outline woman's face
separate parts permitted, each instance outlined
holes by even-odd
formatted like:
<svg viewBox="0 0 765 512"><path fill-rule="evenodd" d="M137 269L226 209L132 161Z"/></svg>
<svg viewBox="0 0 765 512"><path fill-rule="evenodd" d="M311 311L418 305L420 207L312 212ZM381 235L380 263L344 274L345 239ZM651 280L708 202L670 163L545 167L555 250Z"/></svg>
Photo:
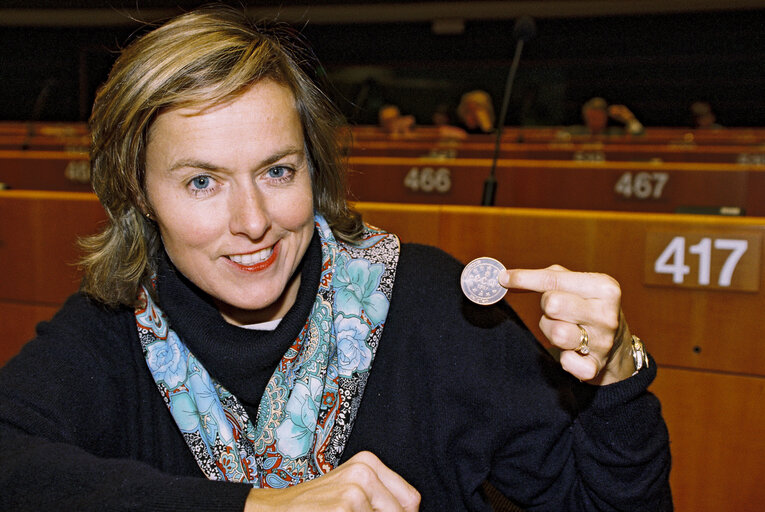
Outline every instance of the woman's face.
<svg viewBox="0 0 765 512"><path fill-rule="evenodd" d="M150 128L146 153L146 192L167 253L174 264L185 276L214 299L222 315L230 324L243 325L281 318L294 303L301 278L296 270L310 242L314 227L311 183L302 129L292 92L270 80L263 80L231 102L207 108L177 108L161 113Z"/></svg>

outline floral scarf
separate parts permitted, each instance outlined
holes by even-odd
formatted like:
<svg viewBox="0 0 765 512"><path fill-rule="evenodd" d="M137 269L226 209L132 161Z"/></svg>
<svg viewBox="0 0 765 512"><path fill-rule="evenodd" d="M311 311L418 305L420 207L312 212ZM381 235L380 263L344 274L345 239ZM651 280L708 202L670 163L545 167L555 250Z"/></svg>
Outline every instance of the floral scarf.
<svg viewBox="0 0 765 512"><path fill-rule="evenodd" d="M204 474L210 479L252 483L256 487L281 488L315 478L333 469L338 463L352 428L386 319L400 247L397 236L366 226L361 243L354 246L337 241L323 217L316 215L315 222L321 241L322 263L319 289L310 314L302 331L279 363L266 387L253 424L238 399L212 378L169 325L166 317L145 288L140 291L140 306L135 310L138 332L147 364L165 402Z"/></svg>

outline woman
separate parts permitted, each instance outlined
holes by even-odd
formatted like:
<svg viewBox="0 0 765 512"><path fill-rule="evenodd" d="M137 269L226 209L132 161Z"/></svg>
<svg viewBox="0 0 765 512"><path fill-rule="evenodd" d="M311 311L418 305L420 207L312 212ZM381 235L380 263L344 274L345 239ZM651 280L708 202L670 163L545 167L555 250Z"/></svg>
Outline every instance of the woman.
<svg viewBox="0 0 765 512"><path fill-rule="evenodd" d="M104 232L88 241L83 287L0 374L1 509L154 510L488 510L480 485L487 480L522 506L539 510L671 510L668 439L657 400L645 390L655 375L655 365L634 364L641 352L620 314L618 285L607 276L573 273L561 268L509 271L498 278L503 286L542 291L542 329L562 351L559 364L537 343L506 304L479 307L465 300L458 285L462 265L434 248L399 243L396 236L365 226L346 203L336 138L339 118L301 66L312 61L287 43L288 38L253 26L234 11L217 9L188 13L143 36L123 52L97 97L91 120L93 185L110 218Z"/></svg>

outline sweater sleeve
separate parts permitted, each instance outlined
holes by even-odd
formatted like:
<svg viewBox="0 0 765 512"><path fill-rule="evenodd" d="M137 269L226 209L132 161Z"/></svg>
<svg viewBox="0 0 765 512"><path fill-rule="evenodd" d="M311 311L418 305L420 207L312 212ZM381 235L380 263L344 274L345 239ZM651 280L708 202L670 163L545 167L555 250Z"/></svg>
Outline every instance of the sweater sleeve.
<svg viewBox="0 0 765 512"><path fill-rule="evenodd" d="M145 463L127 459L98 457L73 444L52 441L4 425L0 427L3 472L0 478L0 509L22 511L57 510L100 511L242 511L251 486L210 481L197 478L172 475L160 471Z"/></svg>
<svg viewBox="0 0 765 512"><path fill-rule="evenodd" d="M673 509L669 484L670 457L668 432L662 416L659 400L646 389L656 376L657 366L651 358L650 366L629 379L603 387L576 384L575 392L580 410L573 424L573 445L579 470L584 504L598 510L626 510L664 511ZM598 490L606 489L607 493Z"/></svg>
<svg viewBox="0 0 765 512"><path fill-rule="evenodd" d="M517 338L512 341L514 349L507 351L506 366L525 379L521 393L528 395L518 399L526 411L516 409L513 414L516 421L521 418L513 429L506 429L504 443L495 454L490 478L495 487L515 500L527 510L638 511L668 511L673 509L669 480L670 461L669 440L658 399L647 390L657 371L655 361L631 378L603 387L581 383L565 372L553 358L541 353L526 363L518 354L518 346L534 342L521 342ZM510 378L514 395L519 396L518 385ZM533 364L534 368L518 369L525 364Z"/></svg>
<svg viewBox="0 0 765 512"><path fill-rule="evenodd" d="M184 440L162 416L152 414L164 406L156 389L152 393L145 369L136 365L137 358L129 331L131 315L104 311L81 297L73 297L52 321L38 326L38 336L0 371L0 485L0 510L107 510L242 511L249 485L209 481L190 472L188 458L177 449Z"/></svg>

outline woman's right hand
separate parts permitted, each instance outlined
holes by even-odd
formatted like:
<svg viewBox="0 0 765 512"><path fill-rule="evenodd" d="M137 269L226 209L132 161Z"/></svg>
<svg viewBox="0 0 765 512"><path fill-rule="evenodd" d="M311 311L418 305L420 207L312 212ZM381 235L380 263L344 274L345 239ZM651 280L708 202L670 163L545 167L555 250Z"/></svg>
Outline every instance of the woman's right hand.
<svg viewBox="0 0 765 512"><path fill-rule="evenodd" d="M281 489L254 489L249 493L244 512L286 511L294 512L305 511L346 511L350 512L371 511L392 511L415 512L419 509L420 497L418 491L397 474L387 467L371 452L360 452L332 471L318 478L294 486Z"/></svg>

